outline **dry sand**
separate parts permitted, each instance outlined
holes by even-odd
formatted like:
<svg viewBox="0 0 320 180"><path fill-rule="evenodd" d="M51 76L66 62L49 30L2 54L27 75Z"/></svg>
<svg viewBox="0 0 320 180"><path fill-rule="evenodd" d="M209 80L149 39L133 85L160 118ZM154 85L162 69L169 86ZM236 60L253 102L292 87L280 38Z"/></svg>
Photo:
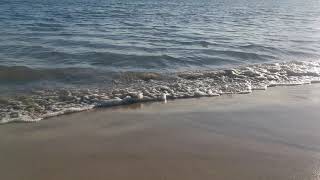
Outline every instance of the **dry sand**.
<svg viewBox="0 0 320 180"><path fill-rule="evenodd" d="M0 126L0 180L7 180L116 180L128 179L135 180L186 180L241 179L245 180L256 179L277 179L281 180L290 179L320 179L320 85L306 85L302 86L272 88L266 91L259 91L246 95L222 96L223 97L178 100L165 103L135 104L130 106L90 111L57 117L30 124L9 124Z"/></svg>

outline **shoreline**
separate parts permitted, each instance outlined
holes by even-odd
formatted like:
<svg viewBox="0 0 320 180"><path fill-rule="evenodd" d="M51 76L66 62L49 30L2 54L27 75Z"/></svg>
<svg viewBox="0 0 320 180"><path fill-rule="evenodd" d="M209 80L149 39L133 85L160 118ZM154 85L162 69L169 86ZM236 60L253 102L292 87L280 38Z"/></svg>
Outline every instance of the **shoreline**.
<svg viewBox="0 0 320 180"><path fill-rule="evenodd" d="M254 65L242 66L232 69L205 71L178 72L169 76L162 74L143 72L129 72L119 75L118 79L114 79L112 86L103 88L102 87L82 88L71 88L45 89L35 89L28 94L23 94L15 96L0 97L0 123L17 122L34 122L48 117L102 107L106 107L150 101L164 101L167 99L176 99L218 96L226 94L245 94L250 93L255 90L265 90L269 87L280 86L287 86L320 83L320 66L319 62L305 62L291 61L291 62L256 64Z"/></svg>
<svg viewBox="0 0 320 180"><path fill-rule="evenodd" d="M221 96L250 94L256 91L266 91L270 88L281 87L289 87L294 86L313 85L320 83L317 79L317 81L292 84L282 84L272 85L262 88L250 89L249 91L245 91L236 93L231 93L225 92L227 93L216 94L212 93L209 95L201 95L186 97L181 97L173 98L171 97L167 98L165 93L157 99L148 99L136 98L113 99L105 101L101 104L94 106L93 105L80 108L73 108L73 107L63 110L65 111L60 111L43 115L43 117L35 119L32 119L28 116L20 116L19 118L13 119L9 121L1 121L0 126L2 125L14 123L35 123L40 121L49 119L70 114L84 112L88 112L101 109L115 108L118 107L122 108L126 108L126 106L131 106L136 104L153 103L172 101L189 99L212 98Z"/></svg>
<svg viewBox="0 0 320 180"><path fill-rule="evenodd" d="M29 180L52 179L114 179L118 180L127 179L170 179L174 180L185 179L285 179L310 179L319 178L320 150L319 133L320 121L318 123L320 99L320 85L306 85L302 86L276 87L266 91L255 91L250 94L221 96L213 98L183 99L165 102L158 102L137 104L93 110L50 118L40 123L23 123L0 126L0 146L2 150L0 158L1 176L5 179L16 180L24 179Z"/></svg>

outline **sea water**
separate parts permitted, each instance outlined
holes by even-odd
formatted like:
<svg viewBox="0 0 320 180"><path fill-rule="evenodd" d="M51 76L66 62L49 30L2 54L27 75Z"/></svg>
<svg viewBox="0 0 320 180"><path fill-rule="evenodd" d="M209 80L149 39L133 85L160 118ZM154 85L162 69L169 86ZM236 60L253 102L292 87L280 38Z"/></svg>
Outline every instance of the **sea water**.
<svg viewBox="0 0 320 180"><path fill-rule="evenodd" d="M6 0L0 0L0 122L41 120L46 117L98 107L104 107L139 102L193 97L214 96L233 93L249 93L253 90L264 90L268 87L280 85L295 85L319 82L320 66L320 0L267 0L263 1L249 0L202 0L196 1L184 0Z"/></svg>

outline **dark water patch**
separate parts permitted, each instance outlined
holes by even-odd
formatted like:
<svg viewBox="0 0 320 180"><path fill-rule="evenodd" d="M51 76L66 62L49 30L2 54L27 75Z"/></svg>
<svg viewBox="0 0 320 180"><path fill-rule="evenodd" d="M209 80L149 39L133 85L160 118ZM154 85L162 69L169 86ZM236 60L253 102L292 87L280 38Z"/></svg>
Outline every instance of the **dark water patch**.
<svg viewBox="0 0 320 180"><path fill-rule="evenodd" d="M22 66L0 66L0 83L9 84L26 84L31 82L40 81L57 81L67 83L75 83L73 84L82 83L95 83L108 82L112 78L112 74L100 72L94 69L86 68L63 68L41 69L33 69L28 67Z"/></svg>

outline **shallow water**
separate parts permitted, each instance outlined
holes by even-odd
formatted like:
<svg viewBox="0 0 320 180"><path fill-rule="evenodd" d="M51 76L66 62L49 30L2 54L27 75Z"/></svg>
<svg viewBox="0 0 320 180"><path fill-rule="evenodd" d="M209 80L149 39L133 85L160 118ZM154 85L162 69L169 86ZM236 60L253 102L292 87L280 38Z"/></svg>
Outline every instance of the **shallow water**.
<svg viewBox="0 0 320 180"><path fill-rule="evenodd" d="M0 97L0 123L17 122L31 122L38 121L44 118L55 116L68 113L82 111L94 108L106 107L150 101L165 101L169 99L218 96L226 94L245 94L250 93L254 90L265 90L269 87L280 86L287 86L320 83L320 62L296 62L261 64L240 67L232 69L199 71L187 71L176 73L149 73L127 72L117 76L112 82L112 86L83 88L66 87L60 88L51 88L43 87L33 88L29 91L23 91Z"/></svg>
<svg viewBox="0 0 320 180"><path fill-rule="evenodd" d="M296 85L319 82L320 34L320 2L316 0L299 1L295 0L274 1L270 0L259 2L252 0L229 1L221 0L204 0L198 1L184 0L139 0L135 1L123 0L118 1L84 0L67 0L62 2L55 0L2 0L0 4L0 122L39 120L44 117L96 107L125 104L140 101L150 101L190 97L213 96L231 93L249 93L253 90L265 90L268 86L285 85Z"/></svg>

